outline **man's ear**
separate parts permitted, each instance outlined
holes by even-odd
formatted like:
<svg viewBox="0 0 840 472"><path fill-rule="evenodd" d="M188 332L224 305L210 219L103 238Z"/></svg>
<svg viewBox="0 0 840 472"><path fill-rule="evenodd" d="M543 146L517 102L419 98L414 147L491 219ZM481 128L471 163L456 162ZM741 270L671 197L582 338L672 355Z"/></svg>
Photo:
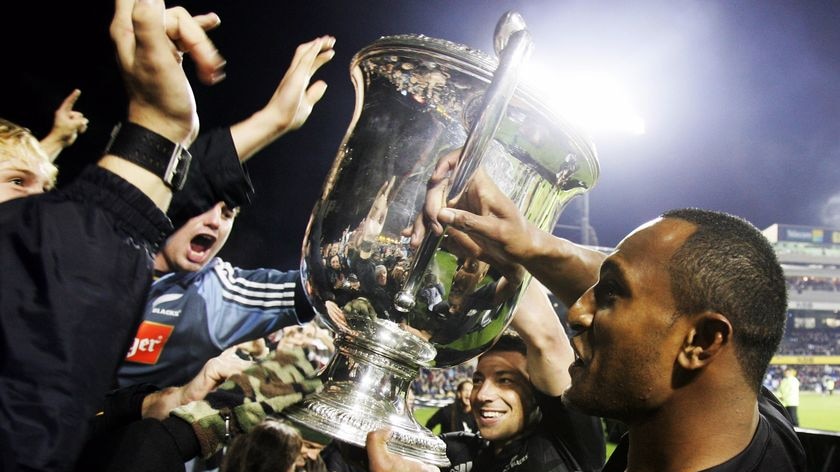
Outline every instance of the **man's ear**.
<svg viewBox="0 0 840 472"><path fill-rule="evenodd" d="M720 353L726 345L731 343L732 327L727 317L720 313L714 312L704 312L696 317L693 327L687 333L678 357L678 363L685 369L690 370L702 368L712 361L716 355Z"/></svg>

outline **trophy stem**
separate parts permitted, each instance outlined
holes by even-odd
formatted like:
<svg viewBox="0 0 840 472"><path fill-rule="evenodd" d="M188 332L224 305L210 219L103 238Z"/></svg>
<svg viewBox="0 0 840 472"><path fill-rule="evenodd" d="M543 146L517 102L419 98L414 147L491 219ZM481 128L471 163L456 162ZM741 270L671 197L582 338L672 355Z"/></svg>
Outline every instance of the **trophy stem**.
<svg viewBox="0 0 840 472"><path fill-rule="evenodd" d="M415 336L400 331L392 332L386 325L389 321L381 321L381 331L388 334L377 339L341 333L335 340L336 353L322 375L324 386L322 391L285 410L284 415L294 421L343 441L364 448L368 432L387 426L394 432L387 447L393 452L441 467L449 466L444 442L416 421L407 403L407 396L411 382L418 376L420 365L415 359L425 358L429 353L411 352L410 345L427 344ZM404 335L412 338L400 339Z"/></svg>

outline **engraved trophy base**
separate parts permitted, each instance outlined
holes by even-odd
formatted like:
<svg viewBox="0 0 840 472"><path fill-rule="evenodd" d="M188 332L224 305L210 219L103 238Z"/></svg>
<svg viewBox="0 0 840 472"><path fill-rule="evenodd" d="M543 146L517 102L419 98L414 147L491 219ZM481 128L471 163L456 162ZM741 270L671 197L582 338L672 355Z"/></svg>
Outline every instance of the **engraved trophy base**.
<svg viewBox="0 0 840 472"><path fill-rule="evenodd" d="M388 426L393 434L386 445L392 452L440 467L450 466L444 442L415 420L406 399L411 382L417 377L422 360L434 358L435 349L430 344L402 330L394 322L377 319L352 334L341 333L335 340L336 353L322 376L325 385L321 391L286 409L283 413L289 419L353 445L364 448L368 432Z"/></svg>

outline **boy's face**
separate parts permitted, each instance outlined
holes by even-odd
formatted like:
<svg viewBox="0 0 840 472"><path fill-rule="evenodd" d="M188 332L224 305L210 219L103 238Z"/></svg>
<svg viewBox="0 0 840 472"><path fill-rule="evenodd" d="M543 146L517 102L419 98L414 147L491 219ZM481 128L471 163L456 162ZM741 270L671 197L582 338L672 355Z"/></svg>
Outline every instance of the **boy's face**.
<svg viewBox="0 0 840 472"><path fill-rule="evenodd" d="M198 271L208 263L223 247L231 231L233 223L238 211L229 209L223 202L219 202L214 207L202 214L192 218L169 237L163 249L156 258L156 269L168 271Z"/></svg>
<svg viewBox="0 0 840 472"><path fill-rule="evenodd" d="M301 453L295 465L298 467L306 467L306 460L315 461L320 453L325 447L326 445L304 439L302 441L302 448Z"/></svg>
<svg viewBox="0 0 840 472"><path fill-rule="evenodd" d="M0 193L0 202L42 193L47 190L50 184L50 177L44 174L42 169L37 169L30 166L20 159L14 159L8 160L0 158Z"/></svg>

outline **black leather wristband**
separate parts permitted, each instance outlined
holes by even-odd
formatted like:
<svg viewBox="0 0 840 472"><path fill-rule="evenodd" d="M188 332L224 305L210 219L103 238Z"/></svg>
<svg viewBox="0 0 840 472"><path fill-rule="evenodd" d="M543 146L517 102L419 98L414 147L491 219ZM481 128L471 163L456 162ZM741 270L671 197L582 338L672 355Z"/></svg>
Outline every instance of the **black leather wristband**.
<svg viewBox="0 0 840 472"><path fill-rule="evenodd" d="M174 190L179 190L184 187L191 159L190 152L179 143L175 143L161 135L139 125L129 122L116 125L111 134L111 138L104 153L115 155L134 163L146 169L159 176L165 184Z"/></svg>

